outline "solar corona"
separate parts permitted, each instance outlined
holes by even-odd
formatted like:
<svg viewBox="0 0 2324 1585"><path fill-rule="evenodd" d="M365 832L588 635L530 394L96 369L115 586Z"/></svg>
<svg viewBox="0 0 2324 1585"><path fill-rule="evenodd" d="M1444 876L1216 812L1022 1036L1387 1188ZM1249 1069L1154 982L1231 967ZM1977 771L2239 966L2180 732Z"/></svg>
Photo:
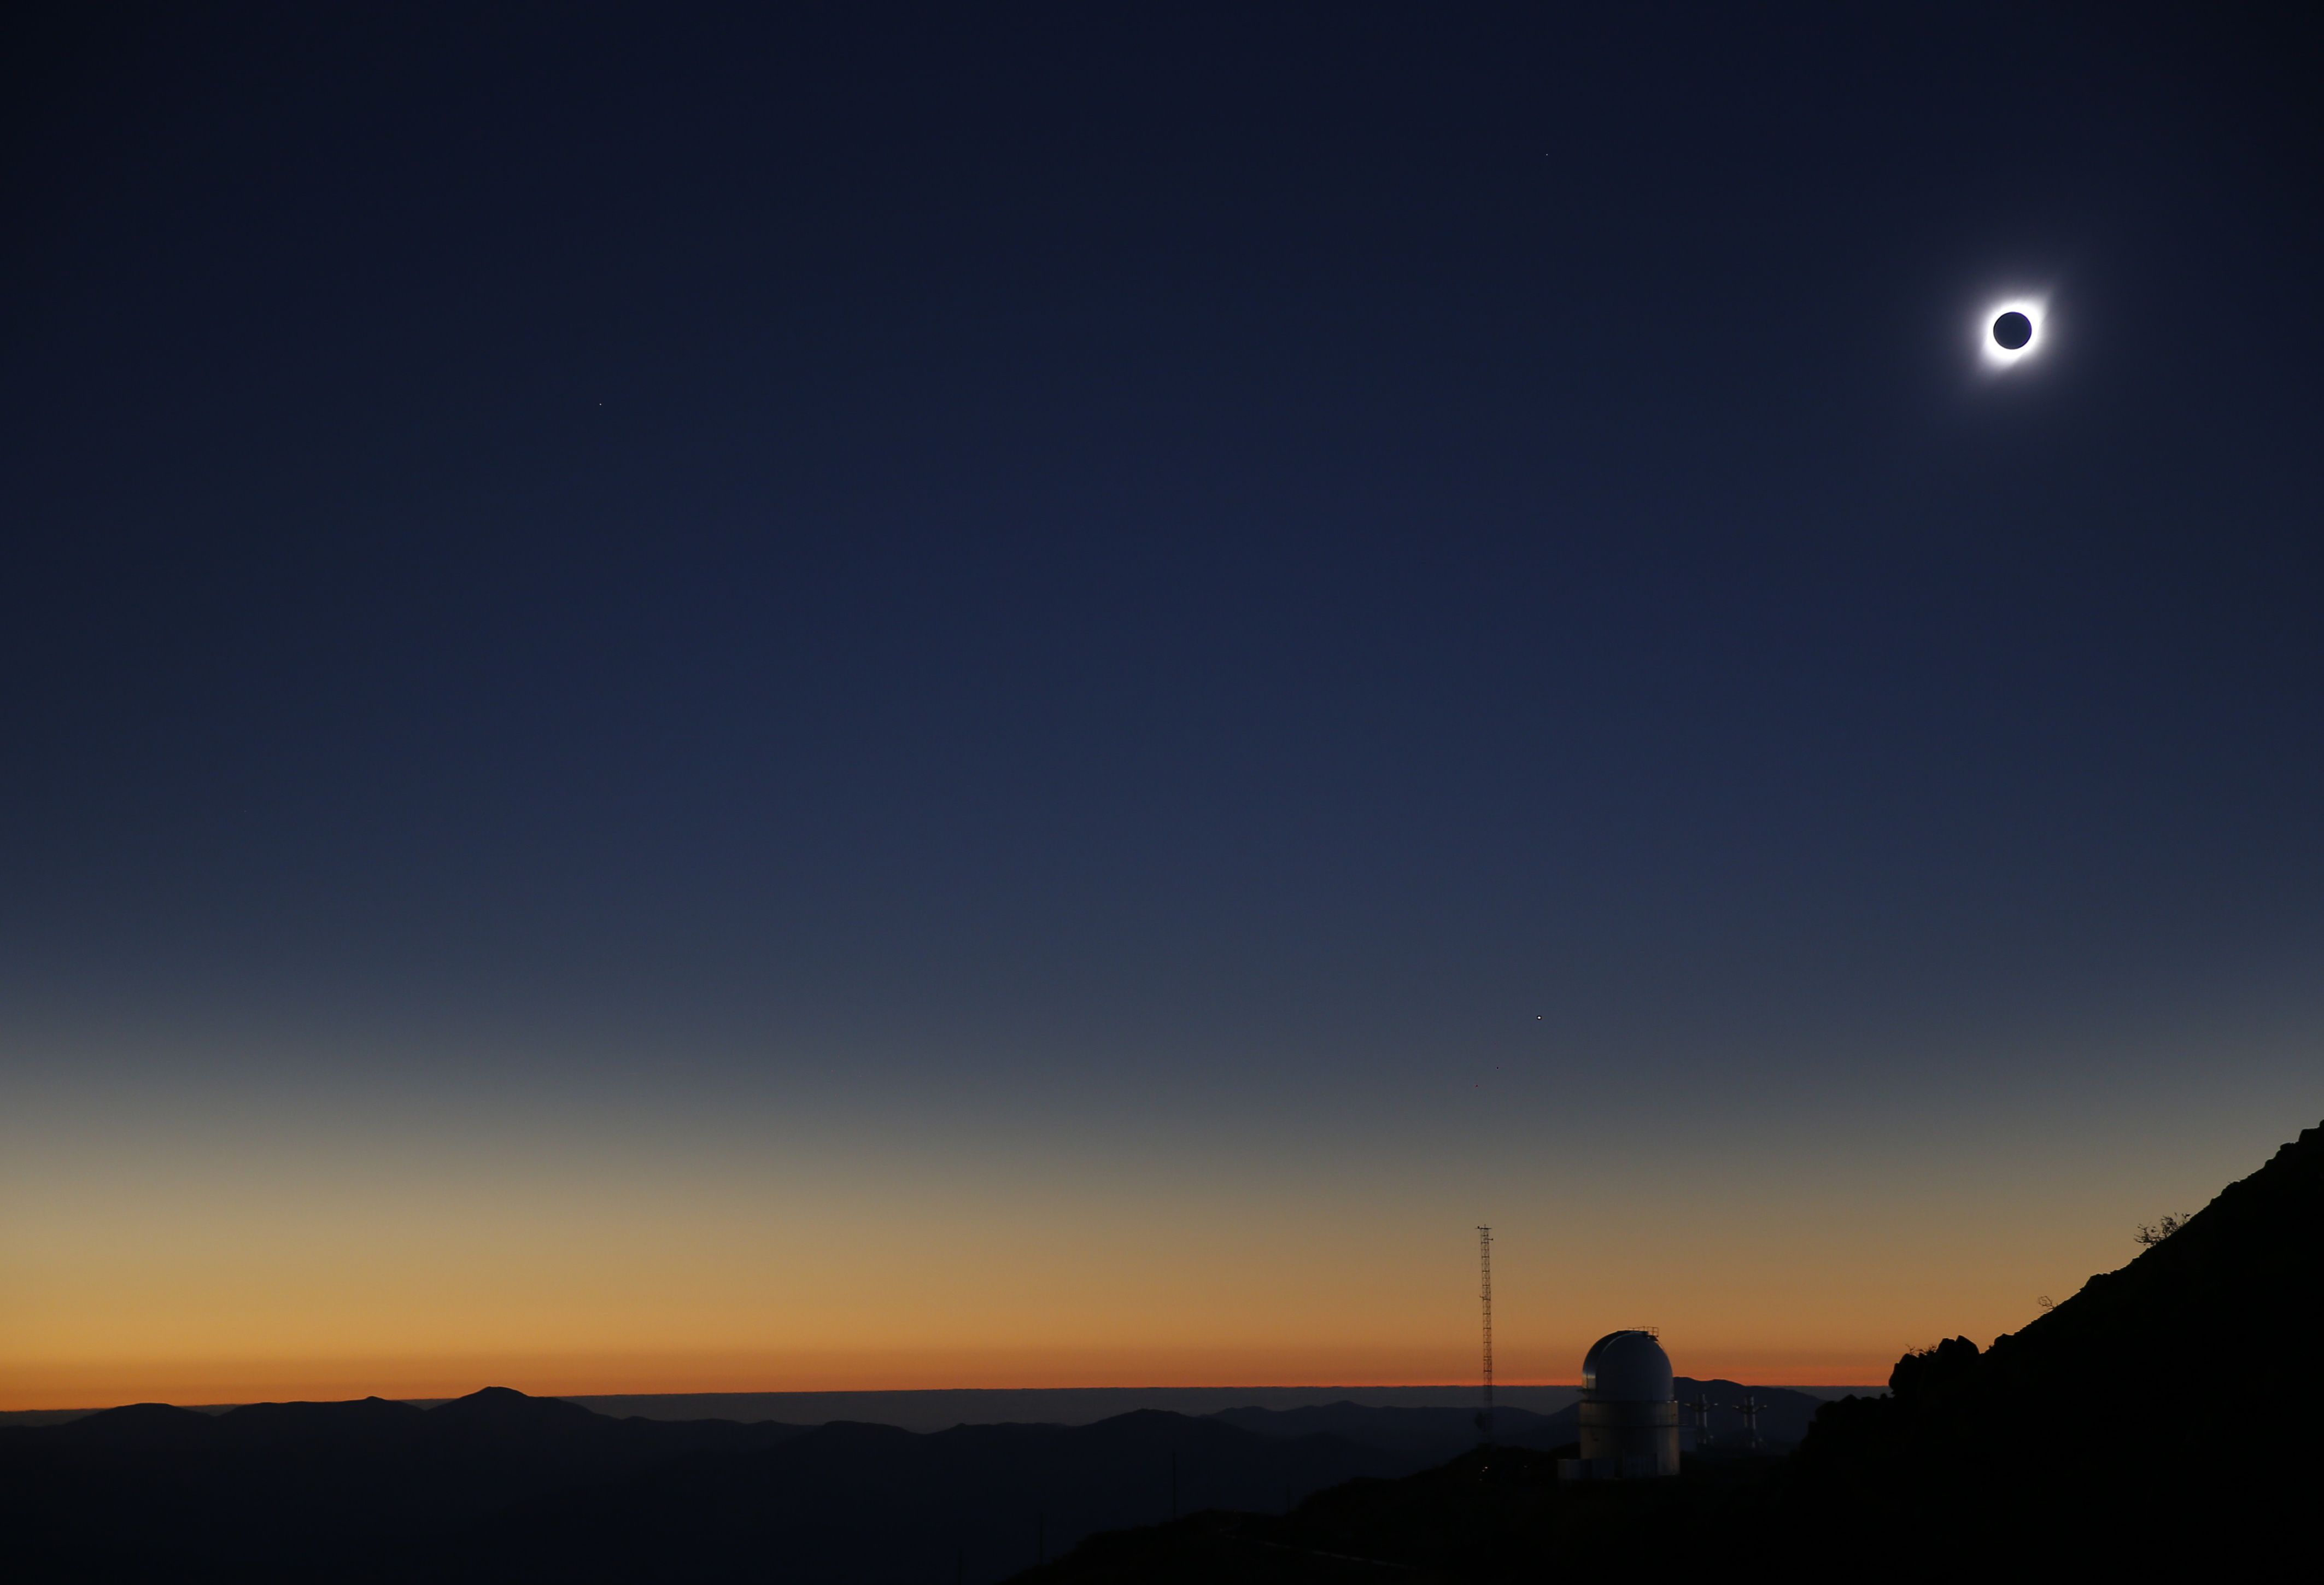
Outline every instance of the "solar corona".
<svg viewBox="0 0 2324 1585"><path fill-rule="evenodd" d="M2034 355L2042 347L2045 305L2035 299L2019 299L1993 304L1979 316L1978 334L1986 364L1996 369L2012 366Z"/></svg>

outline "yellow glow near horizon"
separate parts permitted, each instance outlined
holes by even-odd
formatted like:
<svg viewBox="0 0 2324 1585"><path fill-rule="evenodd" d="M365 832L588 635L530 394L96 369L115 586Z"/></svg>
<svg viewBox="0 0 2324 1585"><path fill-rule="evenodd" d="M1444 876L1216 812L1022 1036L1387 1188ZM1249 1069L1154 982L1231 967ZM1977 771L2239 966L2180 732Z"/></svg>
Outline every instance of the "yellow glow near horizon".
<svg viewBox="0 0 2324 1585"><path fill-rule="evenodd" d="M394 1399L443 1399L498 1385L544 1396L969 1389L1452 1387L1466 1388L1475 1362L1414 1359L1406 1369L1364 1369L1392 1360L1375 1350L1337 1370L1305 1358L1304 1370L1285 1368L1294 1350L1243 1355L1223 1350L1185 1350L1174 1359L1149 1350L1025 1350L970 1355L933 1350L885 1356L761 1357L716 1354L539 1356L516 1353L420 1358L230 1359L51 1362L0 1373L0 1411L82 1409L142 1401L196 1405L343 1400L374 1396ZM1894 1360L1794 1359L1773 1356L1680 1358L1680 1374L1772 1386L1864 1386L1884 1381ZM1496 1375L1502 1387L1578 1385L1577 1370L1555 1377Z"/></svg>
<svg viewBox="0 0 2324 1585"><path fill-rule="evenodd" d="M2237 1092L2183 1064L2095 1109L2088 1093L2013 1094L2006 1113L1942 1114L1906 1098L1859 1126L1812 1115L1677 1136L1661 1117L1563 1133L1516 1129L1489 1147L1408 1106L1390 1133L1316 1101L1282 1117L990 1114L895 1105L874 1122L786 1099L466 1109L447 1122L383 1104L259 1107L146 1086L100 1109L22 1085L0 1115L0 1410L352 1397L448 1397L495 1384L546 1395L988 1387L1440 1385L1475 1377L1475 1222L1495 1223L1496 1367L1505 1383L1572 1384L1586 1345L1615 1325L1658 1324L1679 1372L1772 1386L1877 1383L1904 1350L1962 1332L1983 1343L2132 1257L2136 1222L2200 1205L2314 1117L2315 1079L2302 1044Z"/></svg>
<svg viewBox="0 0 2324 1585"><path fill-rule="evenodd" d="M494 1384L544 1395L1105 1386L1386 1385L1463 1383L1475 1373L1473 1274L1460 1190L1314 1168L1306 1186L1140 1175L1081 1183L1070 1160L1021 1177L939 1174L891 1159L825 1177L678 1163L543 1160L488 1178L456 1161L398 1184L348 1155L337 1164L254 1162L219 1177L167 1157L61 1167L42 1203L6 1206L0 1246L12 1281L0 1301L0 1409L461 1394ZM2064 1290L2104 1263L2101 1238L2013 1218L2003 1196L1939 1193L1925 1209L1883 1191L1766 1184L1748 1214L1698 1184L1616 1184L1578 1214L1556 1186L1505 1195L1497 1249L1497 1361L1502 1381L1572 1384L1586 1344L1614 1324L1658 1323L1681 1373L1775 1385L1877 1383L1903 1350L1963 1329L1983 1340L2031 1319L2034 1294Z"/></svg>

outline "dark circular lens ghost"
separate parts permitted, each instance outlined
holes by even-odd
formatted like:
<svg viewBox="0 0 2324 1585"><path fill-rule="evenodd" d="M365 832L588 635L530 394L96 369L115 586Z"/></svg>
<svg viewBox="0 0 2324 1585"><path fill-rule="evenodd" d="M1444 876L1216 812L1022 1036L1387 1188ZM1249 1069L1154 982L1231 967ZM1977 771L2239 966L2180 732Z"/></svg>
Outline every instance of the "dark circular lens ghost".
<svg viewBox="0 0 2324 1585"><path fill-rule="evenodd" d="M1993 322L1992 332L1995 341L2003 348L2013 351L2024 347L2032 339L2033 327L2030 318L2023 312L2013 310L2002 314Z"/></svg>

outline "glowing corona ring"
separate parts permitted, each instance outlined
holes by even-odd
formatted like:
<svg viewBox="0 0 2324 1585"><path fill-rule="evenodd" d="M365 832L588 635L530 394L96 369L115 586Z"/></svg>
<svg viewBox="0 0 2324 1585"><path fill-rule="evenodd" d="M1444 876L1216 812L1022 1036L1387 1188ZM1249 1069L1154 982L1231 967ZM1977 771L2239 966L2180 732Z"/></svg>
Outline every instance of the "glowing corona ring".
<svg viewBox="0 0 2324 1585"><path fill-rule="evenodd" d="M2013 365L2038 353L2044 343L2043 326L2046 304L2038 299L2020 299L1996 303L1986 308L1978 318L1976 331L1985 362L1990 367L1997 369ZM1997 336L1997 322L2012 313L2024 316L2030 327L2030 335L2021 346L2014 348L2005 346Z"/></svg>

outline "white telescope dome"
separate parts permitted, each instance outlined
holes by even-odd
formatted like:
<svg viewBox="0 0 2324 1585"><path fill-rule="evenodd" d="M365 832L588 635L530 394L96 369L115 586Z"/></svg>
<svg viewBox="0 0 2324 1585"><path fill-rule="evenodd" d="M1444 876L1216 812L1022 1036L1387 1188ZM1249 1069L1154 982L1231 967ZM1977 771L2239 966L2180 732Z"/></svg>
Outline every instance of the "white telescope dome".
<svg viewBox="0 0 2324 1585"><path fill-rule="evenodd" d="M1646 1331L1628 1329L1609 1333L1591 1347L1584 1359L1582 1387L1585 1402L1659 1404L1672 1401L1675 1394L1671 1361L1654 1336Z"/></svg>

